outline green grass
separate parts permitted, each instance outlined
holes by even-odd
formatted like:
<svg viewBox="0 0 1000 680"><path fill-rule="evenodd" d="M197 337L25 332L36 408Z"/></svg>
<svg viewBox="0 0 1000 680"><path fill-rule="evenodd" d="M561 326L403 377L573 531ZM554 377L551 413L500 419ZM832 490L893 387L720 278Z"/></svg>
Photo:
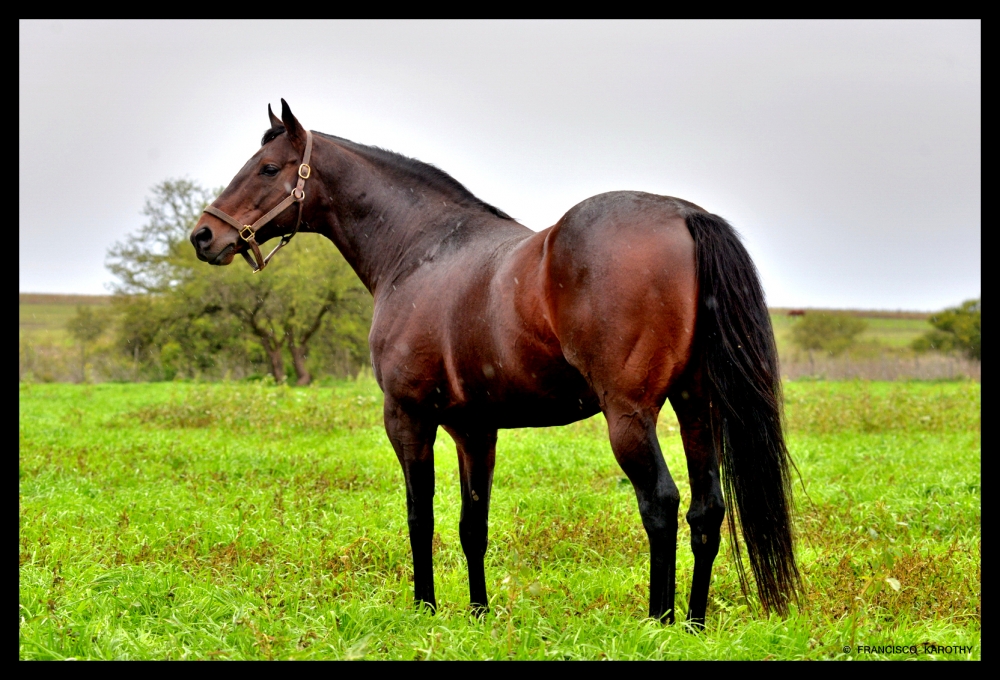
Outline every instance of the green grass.
<svg viewBox="0 0 1000 680"><path fill-rule="evenodd" d="M793 383L786 386L790 445L809 495L798 491L799 562L806 581L801 605L786 619L762 617L742 595L726 548L716 562L706 631L700 634L646 620L647 548L631 488L614 462L600 418L553 429L501 431L486 570L493 611L482 621L469 616L465 566L458 535L459 494L454 446L444 433L438 438L435 557L438 615L413 610L402 475L380 424L381 395L371 379L302 389L243 384L21 385L19 435L19 658L153 658L620 659L981 658L981 504L980 385L973 383ZM666 459L682 491L682 513L689 499L682 448L672 414L665 413L659 427ZM844 645L924 644L969 645L972 652L902 654L844 653ZM684 613L692 567L686 524L681 521L677 608Z"/></svg>

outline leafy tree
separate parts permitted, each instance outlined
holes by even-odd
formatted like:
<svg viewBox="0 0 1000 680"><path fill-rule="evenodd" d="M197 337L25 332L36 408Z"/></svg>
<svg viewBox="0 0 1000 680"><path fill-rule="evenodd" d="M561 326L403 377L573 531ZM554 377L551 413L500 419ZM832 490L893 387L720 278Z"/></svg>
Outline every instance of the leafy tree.
<svg viewBox="0 0 1000 680"><path fill-rule="evenodd" d="M792 339L795 344L809 352L824 351L832 355L839 355L853 344L857 336L866 330L867 322L860 318L844 314L817 312L810 312L799 319L792 327Z"/></svg>
<svg viewBox="0 0 1000 680"><path fill-rule="evenodd" d="M278 382L294 371L298 384L309 384L314 373L363 366L367 355L367 333L371 315L371 299L337 249L313 235L301 234L270 263L266 272L255 276L240 261L228 267L211 267L198 261L187 238L213 194L188 180L167 180L156 187L143 212L150 219L139 231L110 249L108 267L119 279L115 304L122 320L118 348L133 357L137 373L169 379L176 375L218 375L224 372L253 373L263 363ZM330 338L341 338L337 360L331 363ZM311 356L310 347L318 337L326 337L317 356ZM341 359L345 354L351 358L347 367Z"/></svg>
<svg viewBox="0 0 1000 680"><path fill-rule="evenodd" d="M201 292L202 299L211 300L240 321L259 341L269 360L271 373L278 382L285 379L285 351L290 358L297 384L309 384L312 379L308 348L318 334L342 334L346 329L354 342L347 343L356 349L358 332L366 338L371 316L371 302L367 292L336 249L315 235L301 234L268 265L266 272L252 277L249 269L228 267L224 273L215 268L202 282L210 288Z"/></svg>
<svg viewBox="0 0 1000 680"><path fill-rule="evenodd" d="M935 328L914 341L913 348L918 351L934 350L943 352L962 351L968 358L981 361L981 298L963 302L960 306L947 309L930 317L929 322Z"/></svg>
<svg viewBox="0 0 1000 680"><path fill-rule="evenodd" d="M88 350L105 332L111 321L109 316L105 310L95 310L92 306L86 305L77 306L75 315L68 321L67 328L72 336L78 341L80 348L80 381L86 381L86 372Z"/></svg>
<svg viewBox="0 0 1000 680"><path fill-rule="evenodd" d="M113 290L120 294L138 294L167 293L193 276L198 266L204 266L196 258L188 240L190 232L200 218L203 210L222 189L208 190L187 179L165 180L152 189L152 197L148 198L142 212L149 219L137 232L128 236L123 243L117 243L109 250L107 268L120 280Z"/></svg>

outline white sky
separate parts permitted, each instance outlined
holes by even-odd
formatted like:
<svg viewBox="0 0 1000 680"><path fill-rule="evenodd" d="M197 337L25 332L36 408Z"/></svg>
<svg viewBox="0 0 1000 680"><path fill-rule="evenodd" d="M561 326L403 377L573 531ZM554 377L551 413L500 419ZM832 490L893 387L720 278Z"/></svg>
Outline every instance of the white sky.
<svg viewBox="0 0 1000 680"><path fill-rule="evenodd" d="M549 226L578 201L607 190L636 189L685 198L727 218L741 232L762 274L770 305L934 310L981 294L981 22L94 22L20 21L19 26L19 291L105 293L110 277L103 265L108 247L142 224L141 208L150 188L165 178L188 177L209 186L225 185L255 150L267 123L266 106L285 97L304 126L426 160L444 169L482 198L537 230Z"/></svg>

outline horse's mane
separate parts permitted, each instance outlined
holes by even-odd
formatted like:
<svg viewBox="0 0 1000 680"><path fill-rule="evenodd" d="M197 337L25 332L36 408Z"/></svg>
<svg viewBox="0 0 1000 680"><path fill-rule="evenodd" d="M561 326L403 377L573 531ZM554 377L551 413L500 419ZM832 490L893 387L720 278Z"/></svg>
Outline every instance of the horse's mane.
<svg viewBox="0 0 1000 680"><path fill-rule="evenodd" d="M458 181L444 171L430 164L382 148L364 145L336 136L323 133L316 133L322 136L343 145L372 162L403 173L442 192L455 196L461 201L483 209L497 217L508 220L513 219L503 211L479 199ZM275 125L264 133L261 142L262 147L286 131L283 125Z"/></svg>

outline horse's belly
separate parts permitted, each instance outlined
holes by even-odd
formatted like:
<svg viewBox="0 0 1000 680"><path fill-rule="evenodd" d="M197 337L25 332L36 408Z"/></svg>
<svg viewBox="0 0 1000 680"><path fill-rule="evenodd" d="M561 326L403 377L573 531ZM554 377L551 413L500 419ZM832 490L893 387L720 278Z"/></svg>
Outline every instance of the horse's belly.
<svg viewBox="0 0 1000 680"><path fill-rule="evenodd" d="M508 400L501 404L497 404L492 419L498 428L542 427L563 425L588 418L600 412L597 396L588 390L588 394L581 394L575 398L546 399L528 395Z"/></svg>
<svg viewBox="0 0 1000 680"><path fill-rule="evenodd" d="M540 375L517 371L515 375L496 375L494 380L473 383L465 382L465 399L455 404L443 414L445 422L458 424L467 419L490 424L498 428L541 427L563 425L590 417L600 411L598 399L582 377L573 369L567 366L569 370L555 375Z"/></svg>

